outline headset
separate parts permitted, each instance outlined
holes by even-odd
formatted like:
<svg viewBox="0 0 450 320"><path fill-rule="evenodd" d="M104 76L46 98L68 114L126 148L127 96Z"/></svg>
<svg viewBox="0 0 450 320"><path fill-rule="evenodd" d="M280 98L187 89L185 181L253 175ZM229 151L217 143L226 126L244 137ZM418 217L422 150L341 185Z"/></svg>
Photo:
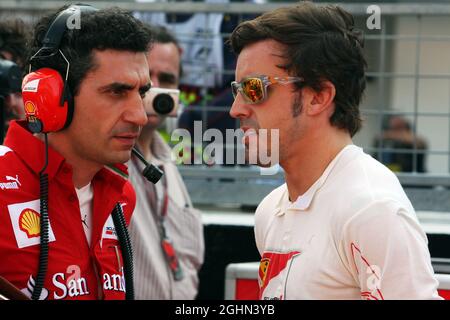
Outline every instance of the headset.
<svg viewBox="0 0 450 320"><path fill-rule="evenodd" d="M73 16L82 12L87 12L98 11L98 9L88 5L72 5L58 14L49 27L42 41L42 46L30 59L29 72L24 78L22 85L22 93L28 129L34 133L44 133L55 132L67 128L70 124L73 116L74 108L74 102L72 92L68 84L68 77L70 69L70 63L63 53L60 49L60 45L64 34L68 28L68 19ZM67 64L66 70L64 75L52 68L44 67L32 72L32 65L37 61L44 61L44 66L46 60L53 58L60 54Z"/></svg>

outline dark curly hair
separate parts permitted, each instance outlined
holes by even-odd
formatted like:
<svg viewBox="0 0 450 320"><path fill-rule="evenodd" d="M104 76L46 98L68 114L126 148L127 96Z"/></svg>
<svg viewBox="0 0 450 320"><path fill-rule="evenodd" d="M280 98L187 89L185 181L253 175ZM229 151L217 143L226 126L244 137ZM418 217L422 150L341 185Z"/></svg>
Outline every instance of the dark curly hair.
<svg viewBox="0 0 450 320"><path fill-rule="evenodd" d="M259 41L272 38L286 47L283 57L286 63L280 67L287 70L290 74L304 78L305 82L297 84L298 88L306 85L320 92L323 80L328 80L333 83L336 89L335 104L335 110L330 119L331 124L339 128L346 129L353 136L361 127L361 119L359 105L366 86L365 72L367 65L362 49L363 45L362 32L355 30L353 16L337 6L320 6L307 2L303 2L294 6L281 8L266 13L253 20L243 22L236 27L231 36L229 41L234 52L238 55L244 47Z"/></svg>
<svg viewBox="0 0 450 320"><path fill-rule="evenodd" d="M122 51L142 52L146 52L152 40L150 36L144 29L142 22L132 16L130 12L115 7L96 11L91 11L81 10L80 21L80 29L67 29L64 34L59 48L63 53L70 63L70 70L68 80L68 84L74 97L78 92L80 84L88 72L94 70L96 65L93 55L93 50L105 50L110 49ZM28 56L28 63L30 62L30 58L41 48L43 39L50 25L59 13L69 7L69 4L59 9L55 12L41 18L35 26L32 47ZM33 70L44 67L56 69L61 75L65 75L67 65L61 54L57 54L50 57L39 58L32 61L32 66Z"/></svg>

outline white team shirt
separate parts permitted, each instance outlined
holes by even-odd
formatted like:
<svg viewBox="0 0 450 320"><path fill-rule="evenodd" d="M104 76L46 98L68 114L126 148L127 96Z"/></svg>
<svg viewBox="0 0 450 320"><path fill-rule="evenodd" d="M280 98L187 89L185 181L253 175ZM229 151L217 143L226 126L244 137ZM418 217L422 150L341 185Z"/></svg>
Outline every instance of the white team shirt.
<svg viewBox="0 0 450 320"><path fill-rule="evenodd" d="M262 257L259 271L260 299L439 299L437 291L438 283L434 276L427 244L427 238L418 221L414 209L395 175L383 165L354 145L347 145L328 166L322 175L310 188L294 202L290 202L286 183L273 191L258 206L255 216L255 234L257 247Z"/></svg>
<svg viewBox="0 0 450 320"><path fill-rule="evenodd" d="M91 182L89 184L79 189L75 188L79 202L80 211L82 224L86 237L87 241L90 247L91 242L92 234L91 236L92 230L92 208L93 192L93 188Z"/></svg>

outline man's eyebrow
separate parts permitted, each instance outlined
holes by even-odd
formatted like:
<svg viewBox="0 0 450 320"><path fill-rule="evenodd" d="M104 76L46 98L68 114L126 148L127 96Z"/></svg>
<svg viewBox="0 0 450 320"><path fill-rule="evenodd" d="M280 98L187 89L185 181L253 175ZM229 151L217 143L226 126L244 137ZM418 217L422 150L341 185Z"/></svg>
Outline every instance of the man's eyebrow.
<svg viewBox="0 0 450 320"><path fill-rule="evenodd" d="M151 83L147 83L146 85L142 86L139 88L139 92L144 93L148 91L151 87Z"/></svg>
<svg viewBox="0 0 450 320"><path fill-rule="evenodd" d="M134 89L135 86L130 85L125 83L115 82L108 84L99 88L98 90L102 92L111 91L111 90L118 91L126 91Z"/></svg>
<svg viewBox="0 0 450 320"><path fill-rule="evenodd" d="M158 78L161 82L165 82L174 83L176 82L176 76L172 73L165 72L161 72L158 76Z"/></svg>

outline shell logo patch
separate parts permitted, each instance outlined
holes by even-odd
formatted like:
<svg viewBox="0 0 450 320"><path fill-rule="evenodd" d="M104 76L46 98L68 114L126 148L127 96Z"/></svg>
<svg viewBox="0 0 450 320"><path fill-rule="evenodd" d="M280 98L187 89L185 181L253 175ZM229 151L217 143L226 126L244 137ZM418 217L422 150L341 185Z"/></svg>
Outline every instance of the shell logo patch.
<svg viewBox="0 0 450 320"><path fill-rule="evenodd" d="M18 247L23 248L40 244L40 200L38 199L32 201L8 205L8 209L12 227ZM51 226L51 222L49 219L49 242L55 241L55 236Z"/></svg>
<svg viewBox="0 0 450 320"><path fill-rule="evenodd" d="M35 113L36 108L34 104L30 101L27 101L24 106L25 110L28 115L34 115Z"/></svg>
<svg viewBox="0 0 450 320"><path fill-rule="evenodd" d="M21 230L27 234L28 238L37 237L41 236L40 235L40 214L34 210L29 208L23 210L19 217L19 226Z"/></svg>

